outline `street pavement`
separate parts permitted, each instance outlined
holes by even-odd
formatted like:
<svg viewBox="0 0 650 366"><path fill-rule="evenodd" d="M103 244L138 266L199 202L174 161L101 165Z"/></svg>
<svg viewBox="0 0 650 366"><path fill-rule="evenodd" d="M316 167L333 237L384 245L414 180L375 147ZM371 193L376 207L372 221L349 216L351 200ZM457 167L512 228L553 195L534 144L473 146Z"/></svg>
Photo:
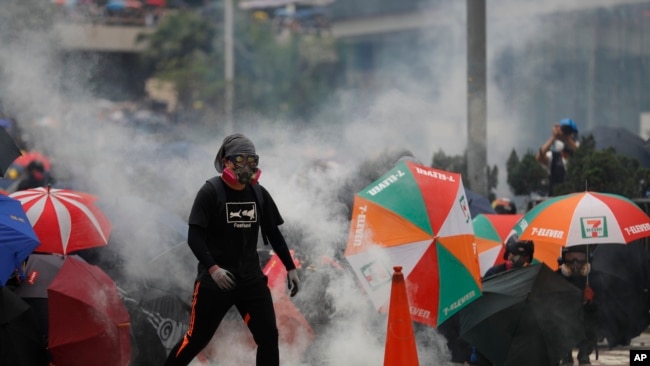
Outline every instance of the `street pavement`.
<svg viewBox="0 0 650 366"><path fill-rule="evenodd" d="M591 365L598 366L630 366L630 349L645 349L650 350L650 327L645 332L632 340L629 346L620 346L610 349L605 342L599 343L598 348L598 358L597 360L595 351L590 357ZM577 350L573 350L574 365L578 366L577 359ZM449 363L448 366L466 366L469 364Z"/></svg>
<svg viewBox="0 0 650 366"><path fill-rule="evenodd" d="M622 346L616 347L610 350L606 343L600 343L598 349L598 359L596 360L595 353L592 353L591 358L591 364L594 365L622 366L626 366L630 365L630 349L650 349L650 329L648 329L643 333L632 340L630 346ZM577 351L574 351L574 360L576 357Z"/></svg>

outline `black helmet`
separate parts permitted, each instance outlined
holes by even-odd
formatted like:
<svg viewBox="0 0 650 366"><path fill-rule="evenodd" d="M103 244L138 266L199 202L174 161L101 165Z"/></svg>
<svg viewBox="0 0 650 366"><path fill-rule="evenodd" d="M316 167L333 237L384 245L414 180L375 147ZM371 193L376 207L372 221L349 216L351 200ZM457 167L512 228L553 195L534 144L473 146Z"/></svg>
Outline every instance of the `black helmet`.
<svg viewBox="0 0 650 366"><path fill-rule="evenodd" d="M591 253L590 253L588 245L578 245L574 246L562 247L561 254L561 259L563 263L565 258L566 253L583 253L588 256L586 257L589 259Z"/></svg>
<svg viewBox="0 0 650 366"><path fill-rule="evenodd" d="M534 249L534 242L531 240L518 240L518 237L516 235L512 235L506 242L506 247L503 259L506 260L508 259L508 254L512 253L513 254L527 254L531 260L533 259Z"/></svg>
<svg viewBox="0 0 650 366"><path fill-rule="evenodd" d="M43 164L40 160L33 160L28 164L26 168L28 171L32 171L34 170L42 173L43 172L45 171L45 168Z"/></svg>

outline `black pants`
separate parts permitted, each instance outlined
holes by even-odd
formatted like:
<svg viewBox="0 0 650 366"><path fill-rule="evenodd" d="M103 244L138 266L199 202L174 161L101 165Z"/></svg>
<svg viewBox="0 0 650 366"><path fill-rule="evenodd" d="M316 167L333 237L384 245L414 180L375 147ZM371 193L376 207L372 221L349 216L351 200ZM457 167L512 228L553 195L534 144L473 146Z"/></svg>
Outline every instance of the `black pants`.
<svg viewBox="0 0 650 366"><path fill-rule="evenodd" d="M267 284L267 279L264 277L252 284L238 287L230 291L223 291L218 288L210 276L205 276L195 284L189 328L184 337L172 348L164 366L188 365L201 350L209 343L225 315L232 306L236 307L243 319L247 319L247 325L257 345L257 366L279 366L278 332L271 294Z"/></svg>

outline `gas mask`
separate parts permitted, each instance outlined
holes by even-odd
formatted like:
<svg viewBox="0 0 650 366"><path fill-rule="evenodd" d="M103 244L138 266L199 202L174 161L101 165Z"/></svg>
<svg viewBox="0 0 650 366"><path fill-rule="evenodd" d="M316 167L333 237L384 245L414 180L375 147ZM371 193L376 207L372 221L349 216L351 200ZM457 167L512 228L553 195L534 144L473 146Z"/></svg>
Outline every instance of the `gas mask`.
<svg viewBox="0 0 650 366"><path fill-rule="evenodd" d="M527 261L526 260L527 256L518 254L516 254L511 258L512 266L513 268L517 268L526 266L527 265Z"/></svg>
<svg viewBox="0 0 650 366"><path fill-rule="evenodd" d="M591 266L589 262L575 259L574 260L566 261L562 264L560 268L563 275L567 277L586 277L590 272Z"/></svg>
<svg viewBox="0 0 650 366"><path fill-rule="evenodd" d="M254 154L249 155L239 154L226 158L233 162L234 167L224 169L222 176L227 182L232 183L238 182L242 184L249 184L247 183L256 184L262 171L257 166L260 158Z"/></svg>

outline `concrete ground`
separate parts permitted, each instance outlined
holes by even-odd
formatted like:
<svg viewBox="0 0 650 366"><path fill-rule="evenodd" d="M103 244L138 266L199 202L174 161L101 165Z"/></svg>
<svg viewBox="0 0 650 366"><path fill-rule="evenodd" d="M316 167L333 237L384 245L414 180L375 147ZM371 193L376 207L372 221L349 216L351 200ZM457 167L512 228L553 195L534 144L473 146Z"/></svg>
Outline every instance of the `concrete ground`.
<svg viewBox="0 0 650 366"><path fill-rule="evenodd" d="M616 347L610 350L606 343L599 343L598 358L596 361L595 353L592 353L591 358L591 365L598 365L621 366L626 366L630 365L630 349L645 349L650 350L650 329L648 329L638 337L634 338L629 346L622 346ZM577 351L574 351L574 360L576 356Z"/></svg>

